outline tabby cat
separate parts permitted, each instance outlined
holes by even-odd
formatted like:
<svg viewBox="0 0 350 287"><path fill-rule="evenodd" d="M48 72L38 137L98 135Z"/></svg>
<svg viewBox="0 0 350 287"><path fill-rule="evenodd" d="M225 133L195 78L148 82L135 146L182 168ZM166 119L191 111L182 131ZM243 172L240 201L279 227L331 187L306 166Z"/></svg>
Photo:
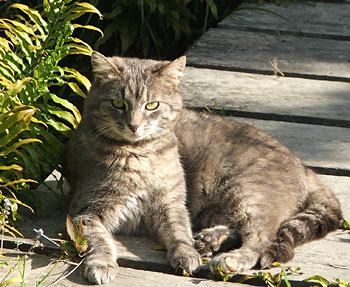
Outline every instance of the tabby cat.
<svg viewBox="0 0 350 287"><path fill-rule="evenodd" d="M303 165L287 148L256 128L206 113L200 113L184 108L178 86L186 61L184 56L172 62L113 57L108 58L97 52L93 52L92 59L95 81L85 103L82 122L68 143L63 164L73 195L69 211L75 220L83 219L84 233L92 250L84 262L84 276L92 283L101 284L113 280L117 273L117 251L114 242L114 234L149 234L166 246L168 259L174 268L179 266L193 272L201 263L201 255L211 256L210 269L214 272L219 266L228 271L240 271L252 268L258 264L263 268L270 267L274 261L285 262L293 257L295 247L309 241L320 238L337 228L342 217L339 203L332 193L319 183L314 173Z"/></svg>

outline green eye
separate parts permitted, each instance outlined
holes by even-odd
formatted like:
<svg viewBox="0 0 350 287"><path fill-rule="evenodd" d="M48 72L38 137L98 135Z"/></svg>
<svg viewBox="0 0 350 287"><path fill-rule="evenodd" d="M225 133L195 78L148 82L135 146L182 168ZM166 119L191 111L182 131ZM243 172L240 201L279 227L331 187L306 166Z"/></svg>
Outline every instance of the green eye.
<svg viewBox="0 0 350 287"><path fill-rule="evenodd" d="M159 104L159 102L149 102L151 103L147 103L145 107L146 107L147 110L154 110L158 108Z"/></svg>
<svg viewBox="0 0 350 287"><path fill-rule="evenodd" d="M125 107L125 102L121 100L115 99L116 100L112 100L112 104L115 108L120 109L124 109Z"/></svg>

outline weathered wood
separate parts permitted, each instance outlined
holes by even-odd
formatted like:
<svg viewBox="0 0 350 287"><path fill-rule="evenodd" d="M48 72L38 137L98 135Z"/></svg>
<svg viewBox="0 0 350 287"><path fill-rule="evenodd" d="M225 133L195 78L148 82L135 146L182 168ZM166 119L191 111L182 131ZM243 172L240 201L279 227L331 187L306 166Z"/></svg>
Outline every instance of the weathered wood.
<svg viewBox="0 0 350 287"><path fill-rule="evenodd" d="M149 287L162 287L166 286L177 287L192 287L198 285L211 287L227 286L227 284L223 282L217 282L210 280L199 278L191 278L167 274L134 269L121 267L120 266L116 279L105 286L114 287L132 287L136 286ZM73 287L90 285L82 276L80 271L76 270L71 275L66 278L63 278L75 267L65 262L59 262L40 286L53 286L49 284L57 284L55 286L66 287ZM25 278L24 282L28 287L37 286L36 283L43 279L53 266L54 263L50 257L36 254L32 254L26 261ZM5 248L4 253L7 258L3 258L10 266L3 266L0 270L0 279L4 278L4 277L13 265L14 266L17 262L17 256L23 257L25 253L14 250L6 250ZM8 279L16 276L20 277L17 267L14 270L8 278ZM248 285L238 284L234 285L238 287L245 287ZM23 269L23 264L21 261L20 266L21 272ZM56 282L62 277L62 281ZM12 285L15 286L20 286L20 282L18 285Z"/></svg>
<svg viewBox="0 0 350 287"><path fill-rule="evenodd" d="M186 52L188 59L188 65L198 67L209 67L221 70L228 70L269 74L274 74L274 69L272 63L276 58L278 69L288 76L304 77L320 79L337 80L350 82L350 64L349 59L350 41L340 41L325 39L313 39L288 35L273 35L262 33L212 28Z"/></svg>
<svg viewBox="0 0 350 287"><path fill-rule="evenodd" d="M185 104L192 107L202 107L206 106L219 109L223 108L227 110L231 109L238 110L243 106L243 111L255 113L261 113L281 115L309 117L347 121L350 128L350 83L325 81L261 75L208 69L201 69L190 67L185 68L185 74L181 81L181 89Z"/></svg>
<svg viewBox="0 0 350 287"><path fill-rule="evenodd" d="M325 3L295 2L291 1L289 6L286 8L269 3L263 5L249 4L245 4L238 8L244 8L235 11L218 24L218 28L223 29L253 29L257 31L264 31L272 33L295 33L313 37L327 38L345 40L350 40L350 23L349 19L350 11L350 3ZM265 9L271 12L262 11L257 9ZM277 13L280 17L272 13ZM246 9L247 7L253 9Z"/></svg>
<svg viewBox="0 0 350 287"><path fill-rule="evenodd" d="M335 127L319 126L304 124L303 125L299 124L283 122L258 120L245 118L234 118L236 121L253 125L269 134L293 151L296 155L302 159L305 164L309 166L333 169L342 169L350 172L350 134L349 129Z"/></svg>

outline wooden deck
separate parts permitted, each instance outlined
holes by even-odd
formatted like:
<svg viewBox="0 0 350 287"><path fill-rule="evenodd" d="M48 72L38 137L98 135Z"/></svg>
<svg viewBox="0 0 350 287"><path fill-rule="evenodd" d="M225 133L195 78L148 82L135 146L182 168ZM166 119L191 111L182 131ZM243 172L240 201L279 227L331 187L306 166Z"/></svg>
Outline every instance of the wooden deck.
<svg viewBox="0 0 350 287"><path fill-rule="evenodd" d="M320 173L319 178L335 192L342 204L345 217L350 220L350 13L350 2L310 4L306 2L292 2L287 9L265 4L263 8L277 13L290 20L285 20L274 14L255 9L243 9L233 14L220 23L216 29L211 29L187 51L188 65L181 86L186 106L197 109L205 109L222 114L229 118L254 125L270 134L287 146L308 165ZM200 278L188 278L171 275L173 272L166 260L165 252L152 250L156 243L149 239L130 237L118 237L120 272L118 278L107 286L239 286L242 284L217 282ZM340 230L331 234L325 239L305 245L297 249L296 258L286 266L302 267L304 274L289 276L293 286L307 286L302 280L311 275L320 275L330 280L337 277L350 282L350 234ZM49 217L27 222L20 228L26 238L34 238L33 228L42 228L48 236L55 238L64 228L67 206L64 201L57 201L41 187L37 192L42 192ZM43 240L45 249L38 248L27 264L27 286L35 286L35 280L46 274L49 257L38 253L51 254L55 247ZM60 282L57 286L80 286L88 284L76 272ZM60 263L44 283L44 287L72 268L65 263ZM28 249L33 241L26 239L19 247L22 252ZM8 249L6 254L15 260L20 251ZM4 247L14 248L13 239L7 239ZM271 273L277 273L280 269L272 269ZM250 281L254 286L258 281ZM2 269L0 275L6 272Z"/></svg>

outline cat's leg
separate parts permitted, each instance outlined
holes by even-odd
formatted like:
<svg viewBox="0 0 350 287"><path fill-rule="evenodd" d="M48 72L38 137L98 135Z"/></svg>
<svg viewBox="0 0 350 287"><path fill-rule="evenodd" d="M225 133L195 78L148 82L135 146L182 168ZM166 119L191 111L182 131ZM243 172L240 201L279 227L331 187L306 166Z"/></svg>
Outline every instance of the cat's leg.
<svg viewBox="0 0 350 287"><path fill-rule="evenodd" d="M194 235L195 244L194 245L197 250L202 256L207 257L212 256L213 253L226 251L231 250L235 248L239 248L241 245L241 236L239 232L234 228L230 228L225 225L219 225L211 228L207 228L202 230Z"/></svg>
<svg viewBox="0 0 350 287"><path fill-rule="evenodd" d="M195 270L201 263L201 257L193 246L192 230L188 213L184 203L182 203L182 199L176 199L172 202L161 206L154 210L149 222L147 223L149 231L157 236L158 240L167 247L167 257L171 265L175 269L179 267L191 272Z"/></svg>
<svg viewBox="0 0 350 287"><path fill-rule="evenodd" d="M238 249L233 250L226 252L221 253L217 255L211 260L210 265L210 270L214 273L219 269L224 271L231 272L239 272L250 269L257 265L262 251L270 242L266 239L261 238L257 232L252 234L242 235L242 246Z"/></svg>
<svg viewBox="0 0 350 287"><path fill-rule="evenodd" d="M103 284L112 281L116 276L118 268L118 265L116 261L117 257L117 252L113 236L105 227L97 216L90 215L82 215L84 237L88 240L88 244L89 252L84 261L83 268L83 276L90 282L96 284ZM79 223L80 216L75 216L74 220Z"/></svg>
<svg viewBox="0 0 350 287"><path fill-rule="evenodd" d="M342 218L342 214L339 202L329 190L319 183L316 177L310 170L307 170L308 174L308 179L309 195L306 201L307 203L305 209L286 220L282 222L278 230L276 238L273 243L269 246L261 256L260 263L262 268L270 268L273 262L286 262L292 259L294 255L294 248L305 243L313 240L322 238L330 232L339 228Z"/></svg>
<svg viewBox="0 0 350 287"><path fill-rule="evenodd" d="M206 226L214 226L214 227L203 229L199 234L202 239L195 238L197 241L196 246L204 243L203 249L207 249L215 251L219 247L219 253L213 257L210 263L210 270L215 273L219 269L230 272L237 272L250 269L257 265L261 254L271 243L279 226L278 213L269 213L264 211L268 209L268 204L265 206L253 199L249 200L245 197L242 201L239 197L237 200L227 200L223 199L216 205L211 205L202 209L194 219L194 223L197 228L202 228ZM227 239L231 240L232 244L228 244L225 249L221 247ZM208 237L207 241L204 237Z"/></svg>

